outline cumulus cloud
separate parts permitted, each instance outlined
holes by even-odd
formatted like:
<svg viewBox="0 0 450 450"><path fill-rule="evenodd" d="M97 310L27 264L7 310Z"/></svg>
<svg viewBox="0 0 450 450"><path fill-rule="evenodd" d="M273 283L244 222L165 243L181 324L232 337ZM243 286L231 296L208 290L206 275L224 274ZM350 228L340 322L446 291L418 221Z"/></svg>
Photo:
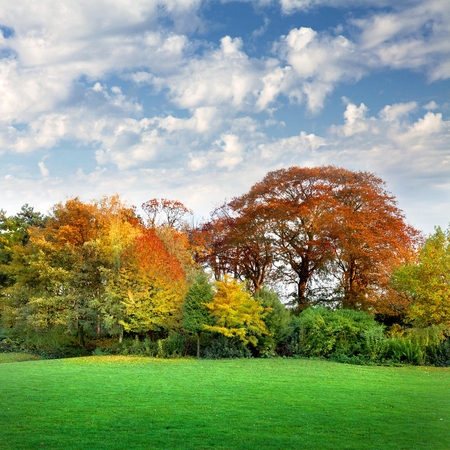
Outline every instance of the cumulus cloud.
<svg viewBox="0 0 450 450"><path fill-rule="evenodd" d="M89 197L115 191L120 178L120 192L145 196L165 196L179 198L194 207L222 198L221 186L228 186L227 196L241 193L270 170L289 165L335 164L377 172L388 177L394 173L410 187L412 180L433 179L433 186L444 188L450 175L449 124L442 99L400 102L395 100L377 111L369 111L370 99L355 104L345 99L342 123L336 123L325 133L312 128L282 129L283 114L275 114L289 102L303 106L318 117L331 93L341 84L357 83L362 77L381 71L409 69L425 73L430 82L450 78L450 10L443 0L406 0L395 2L380 0L279 0L284 14L326 6L340 8L372 6L358 17L353 15L333 29L319 31L304 26L285 30L282 36L272 37L262 52L250 49L243 38L224 32L221 39L209 41L207 34L195 34L196 30L205 30L208 24L202 22L201 0L136 0L132 6L124 0L64 2L53 0L11 2L2 0L2 24L12 31L0 35L0 151L34 158L26 175L19 168L9 171L4 165L0 184L5 200L15 197L11 184L28 195L39 189L39 198L59 201L62 195L85 194ZM76 151L81 145L89 149L92 167L74 167L64 183L56 174L53 164L43 156L67 146ZM271 34L273 23L266 19L262 28L255 30L250 40ZM259 8L266 8L271 1L255 0ZM278 126L275 136L267 127Z"/></svg>
<svg viewBox="0 0 450 450"><path fill-rule="evenodd" d="M200 2L196 0L137 0L130 9L129 3L121 0L72 3L44 0L45 1L2 2L2 25L12 28L13 33L9 38L0 40L0 45L8 55L0 60L0 121L10 121L27 122L44 112L57 108L74 94L80 77L87 77L93 80L102 78L106 74L144 66L163 72L175 68L188 43L187 38L179 32L198 25L197 10ZM174 24L169 31L158 26L158 20L162 17L170 18Z"/></svg>
<svg viewBox="0 0 450 450"><path fill-rule="evenodd" d="M274 49L282 61L285 61L292 69L290 83L284 84L299 100L305 95L309 109L314 112L318 112L322 108L325 97L332 91L337 83L347 81L356 81L364 75L365 69L359 62L358 54L355 44L343 36L334 36L319 33L310 28L303 27L298 29L294 28L275 45Z"/></svg>
<svg viewBox="0 0 450 450"><path fill-rule="evenodd" d="M434 101L432 101L423 106L424 109L429 110L434 110L438 108L438 104Z"/></svg>
<svg viewBox="0 0 450 450"><path fill-rule="evenodd" d="M375 116L368 116L367 110L362 103L359 107L349 102L344 114L345 122L341 125L331 127L327 140L327 148L333 148L338 149L340 164L358 165L372 171L383 173L394 174L405 181L408 177L412 180L425 176L432 176L436 179L446 179L450 174L450 145L450 121L444 121L441 113L428 112L423 116L412 122L407 114L417 106L411 103L403 104L387 105Z"/></svg>

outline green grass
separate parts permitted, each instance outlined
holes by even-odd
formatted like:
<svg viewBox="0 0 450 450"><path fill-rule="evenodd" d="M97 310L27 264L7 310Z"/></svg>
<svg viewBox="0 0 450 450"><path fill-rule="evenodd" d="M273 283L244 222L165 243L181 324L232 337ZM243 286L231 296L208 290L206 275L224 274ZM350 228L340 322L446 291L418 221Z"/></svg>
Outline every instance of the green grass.
<svg viewBox="0 0 450 450"><path fill-rule="evenodd" d="M57 449L352 449L450 449L450 370L419 367L372 367L354 366L315 360L278 359L266 360L165 360L125 357L90 357L71 359L22 362L0 365L0 448L6 450L50 448Z"/></svg>

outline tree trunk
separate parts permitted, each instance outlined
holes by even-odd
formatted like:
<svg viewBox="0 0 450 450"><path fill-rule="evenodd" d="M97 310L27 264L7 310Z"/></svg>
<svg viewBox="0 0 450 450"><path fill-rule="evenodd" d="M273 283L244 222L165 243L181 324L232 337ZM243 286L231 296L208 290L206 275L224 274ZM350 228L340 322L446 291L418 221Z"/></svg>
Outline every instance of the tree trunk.
<svg viewBox="0 0 450 450"><path fill-rule="evenodd" d="M197 358L200 358L200 333L197 333Z"/></svg>
<svg viewBox="0 0 450 450"><path fill-rule="evenodd" d="M298 283L298 287L297 296L298 294L297 303L297 312L299 313L306 309L309 305L309 303L306 298L306 293L307 285L306 281L301 281Z"/></svg>

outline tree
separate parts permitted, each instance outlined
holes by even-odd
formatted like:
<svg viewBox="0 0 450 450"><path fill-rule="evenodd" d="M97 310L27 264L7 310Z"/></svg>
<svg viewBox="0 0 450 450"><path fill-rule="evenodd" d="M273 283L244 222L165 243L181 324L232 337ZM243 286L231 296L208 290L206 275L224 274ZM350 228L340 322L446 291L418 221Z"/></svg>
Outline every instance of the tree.
<svg viewBox="0 0 450 450"><path fill-rule="evenodd" d="M355 172L335 168L332 175L333 194L336 201L333 220L327 225L327 234L333 254L331 261L332 270L339 283L338 287L342 293L342 304L343 308L362 309L370 309L376 312L397 315L402 312L403 305L397 301L392 294L389 280L393 269L406 261L421 240L419 232L405 223L405 217L397 206L395 198L385 190L385 183L379 178L368 172ZM325 270L331 270L329 265Z"/></svg>
<svg viewBox="0 0 450 450"><path fill-rule="evenodd" d="M25 204L21 209L19 213L14 216L7 217L6 211L0 210L0 287L9 285L14 282L7 274L4 267L9 264L13 258L14 248L17 246L25 246L29 241L30 236L28 230L32 226L42 228L45 223L45 217L27 204Z"/></svg>
<svg viewBox="0 0 450 450"><path fill-rule="evenodd" d="M269 333L263 320L266 310L244 290L244 286L236 280L227 277L222 281L216 281L216 293L212 302L205 305L208 309L214 321L214 325L205 325L205 329L214 332L220 333L229 338L236 337L240 339L244 344L251 343L256 346L258 341L258 336Z"/></svg>
<svg viewBox="0 0 450 450"><path fill-rule="evenodd" d="M290 313L280 301L279 297L276 292L263 287L255 296L255 300L265 309L266 313L263 319L269 334L267 334L262 336L258 342L258 349L261 355L266 356L274 356L275 352L276 346L284 342L288 337L291 330L290 327L292 317Z"/></svg>
<svg viewBox="0 0 450 450"><path fill-rule="evenodd" d="M384 190L384 181L367 172L354 172L331 166L312 168L293 167L268 173L262 181L254 185L248 193L234 199L226 206L238 215L229 226L233 231L224 236L239 236L239 247L232 241L224 240L237 248L253 247L256 235L259 242L270 244L272 264L286 283L296 285L294 306L297 312L303 311L313 300L327 298L333 302L352 308L374 308L374 304L382 304L388 296L390 272L394 266L401 264L416 245L419 233L405 223L403 214L396 206L395 198ZM225 259L213 248L211 259L227 261L228 253L237 259L233 264L237 267L244 267L249 258L246 252L225 252ZM255 231L240 233L238 223L259 223ZM242 271L240 275L250 276L249 272ZM330 289L337 294L330 297ZM219 251L225 247L219 244Z"/></svg>
<svg viewBox="0 0 450 450"><path fill-rule="evenodd" d="M183 306L183 328L197 336L197 357L200 357L200 336L206 325L210 325L212 324L208 309L205 305L212 302L214 297L214 293L211 285L206 275L202 272L199 272L194 282L188 289Z"/></svg>
<svg viewBox="0 0 450 450"><path fill-rule="evenodd" d="M441 325L450 330L450 228L444 232L439 226L432 235L428 238L418 254L417 260L406 264L394 271L392 278L392 283L395 289L406 297L410 304L409 319L418 325L423 327L435 325Z"/></svg>
<svg viewBox="0 0 450 450"><path fill-rule="evenodd" d="M247 216L258 217L265 222L266 238L272 241L275 251L274 259L279 272L288 283L295 283L297 287L296 298L296 308L299 312L308 306L308 291L313 274L319 270L331 256L329 243L325 231L325 224L330 221L330 213L333 209L334 201L328 175L331 169L327 167L310 169L306 168L292 167L268 173L262 181L254 185L247 194L237 198L231 202L234 208L238 208Z"/></svg>
<svg viewBox="0 0 450 450"><path fill-rule="evenodd" d="M30 208L22 209L21 217L30 223L26 231L26 245L16 245L12 247L12 256L3 269L12 281L3 292L4 302L8 314L4 314L4 319L14 326L37 331L47 331L56 327L69 334L76 333L82 345L85 332L100 334L106 324L106 332L121 333L117 325L123 305L107 295L106 288L109 281L117 277L121 264L121 255L139 233L140 224L133 209L123 204L118 196L105 197L99 202L85 203L76 198L70 199L53 207L51 214L45 221L39 219Z"/></svg>
<svg viewBox="0 0 450 450"><path fill-rule="evenodd" d="M216 280L220 280L223 276L228 275L240 280L248 282L248 287L255 295L259 292L273 266L273 259L274 255L272 242L265 228L267 223L259 217L243 213L231 203L222 206L214 211L212 220L202 226L202 230L206 238L208 252L204 253L200 260L207 263L213 269Z"/></svg>
<svg viewBox="0 0 450 450"><path fill-rule="evenodd" d="M142 235L137 237L134 243L124 255L123 265L119 272L117 283L112 287L113 295L120 299L125 308L125 316L121 322L125 330L140 333L157 332L178 327L181 320L182 305L186 292L186 285L184 273L178 260L166 250L163 243L158 237L154 229L144 230Z"/></svg>
<svg viewBox="0 0 450 450"><path fill-rule="evenodd" d="M142 209L146 212L149 227L166 226L174 228L178 228L183 227L186 223L185 217L192 215L192 211L180 202L176 200L160 199L154 198L142 204Z"/></svg>

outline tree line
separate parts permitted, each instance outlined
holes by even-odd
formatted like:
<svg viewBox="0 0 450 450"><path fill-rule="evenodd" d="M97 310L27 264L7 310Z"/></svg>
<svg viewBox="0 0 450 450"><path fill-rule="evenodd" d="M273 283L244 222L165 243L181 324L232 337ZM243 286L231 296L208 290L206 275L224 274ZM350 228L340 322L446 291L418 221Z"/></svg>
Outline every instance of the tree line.
<svg viewBox="0 0 450 450"><path fill-rule="evenodd" d="M83 349L109 339L123 346L124 338L133 338L136 349L144 341L157 353L160 344L184 346L186 353L200 354L201 348L217 355L247 355L264 356L305 351L296 342L305 329L296 325L322 306L332 313L352 309L398 329L437 327L440 341L445 341L450 327L449 275L450 259L449 233L439 229L427 239L407 223L393 196L386 190L384 181L369 172L355 172L330 166L312 168L293 167L270 172L246 193L216 208L208 220L195 227L191 222L192 212L179 201L153 198L143 204L141 215L117 195L83 203L77 196L55 205L46 216L25 205L18 214L9 217L3 209L0 214L0 309L2 333L6 339L29 340L38 336L51 336Z"/></svg>

